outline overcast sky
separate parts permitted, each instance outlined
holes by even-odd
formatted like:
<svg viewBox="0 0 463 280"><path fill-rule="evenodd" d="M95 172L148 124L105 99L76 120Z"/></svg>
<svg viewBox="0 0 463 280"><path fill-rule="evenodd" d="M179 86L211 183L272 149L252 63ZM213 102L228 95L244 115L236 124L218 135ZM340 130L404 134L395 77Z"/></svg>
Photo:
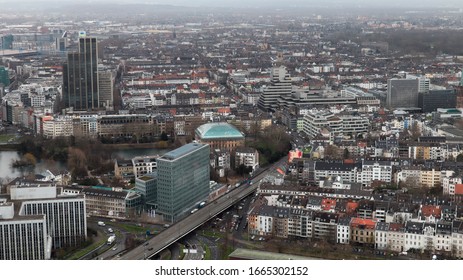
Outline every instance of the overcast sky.
<svg viewBox="0 0 463 280"><path fill-rule="evenodd" d="M133 3L166 4L167 5L196 6L227 7L226 6L238 7L255 6L269 7L300 6L308 7L312 6L323 7L333 6L338 7L342 6L361 7L365 8L370 7L405 7L410 8L415 7L418 9L422 7L426 8L433 7L463 7L463 0L375 0L0 0L0 3L18 3L31 2L35 3L39 2L54 2L62 4L65 3L90 3L94 2Z"/></svg>

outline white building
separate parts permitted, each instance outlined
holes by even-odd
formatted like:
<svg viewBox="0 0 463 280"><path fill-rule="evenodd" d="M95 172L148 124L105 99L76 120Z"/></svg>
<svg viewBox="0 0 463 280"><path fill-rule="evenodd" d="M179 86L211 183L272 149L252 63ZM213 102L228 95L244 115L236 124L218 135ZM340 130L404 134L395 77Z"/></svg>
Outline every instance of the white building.
<svg viewBox="0 0 463 280"><path fill-rule="evenodd" d="M452 251L457 258L463 258L463 221L458 221L456 220L452 222Z"/></svg>
<svg viewBox="0 0 463 280"><path fill-rule="evenodd" d="M349 244L350 238L350 224L351 218L340 218L337 225L337 230L336 243L339 244Z"/></svg>
<svg viewBox="0 0 463 280"><path fill-rule="evenodd" d="M389 229L389 223L378 222L376 223L375 234L375 249L382 250L387 250L389 245L388 235Z"/></svg>
<svg viewBox="0 0 463 280"><path fill-rule="evenodd" d="M433 250L434 248L435 224L420 222L415 222L407 221L405 225L404 252L411 249L422 250L420 251L429 250Z"/></svg>
<svg viewBox="0 0 463 280"><path fill-rule="evenodd" d="M306 114L303 119L303 132L310 137L314 137L318 135L323 128L329 128L332 134L336 134L342 132L342 120L338 117L337 117L332 113L328 111L313 111Z"/></svg>
<svg viewBox="0 0 463 280"><path fill-rule="evenodd" d="M398 223L390 223L389 226L388 237L387 235L388 244L387 249L390 250L397 252L403 252L404 250L405 233L405 229L404 224Z"/></svg>
<svg viewBox="0 0 463 280"><path fill-rule="evenodd" d="M28 217L15 217L14 203L4 201L0 203L0 260L45 260L50 259L51 251L51 240L47 232L46 218L45 215L32 215Z"/></svg>
<svg viewBox="0 0 463 280"><path fill-rule="evenodd" d="M237 167L242 164L247 167L252 167L253 171L257 169L259 166L259 154L257 150L253 148L247 147L237 147L235 153L235 167Z"/></svg>
<svg viewBox="0 0 463 280"><path fill-rule="evenodd" d="M436 232L434 240L434 249L438 251L444 251L448 252L452 251L452 223L450 222L440 221L436 223Z"/></svg>
<svg viewBox="0 0 463 280"><path fill-rule="evenodd" d="M156 160L159 156L160 155L155 155L153 156L145 156L135 157L132 159L133 169L134 174L136 179L137 178L147 174L153 173L157 168L157 164Z"/></svg>
<svg viewBox="0 0 463 280"><path fill-rule="evenodd" d="M23 252L16 255L17 257L26 258L37 257L40 259L46 259L50 257L50 248L75 247L79 246L86 241L87 224L86 220L85 201L83 195L69 195L63 194L61 189L51 184L41 184L22 182L18 179L8 186L10 190L9 198L12 204L20 208L15 209L16 213L12 214L12 207L3 212L0 219L0 223L6 222L18 224L23 224L21 229L15 228L17 234L25 234L34 239L34 243L26 243L30 246L35 246L35 248L29 248L31 256ZM7 234L11 236L15 232L10 227L8 232L4 230L3 235ZM21 244L17 250L26 250ZM45 228L43 228L37 233L42 224L45 224ZM13 242L23 242L20 239ZM42 246L42 242L47 242ZM29 230L25 229L29 226Z"/></svg>
<svg viewBox="0 0 463 280"><path fill-rule="evenodd" d="M357 182L361 183L365 186L370 186L373 181L380 181L389 183L392 179L392 163L388 161L362 161L362 170L357 175Z"/></svg>
<svg viewBox="0 0 463 280"><path fill-rule="evenodd" d="M442 179L443 193L445 195L455 196L455 185L458 184L462 184L462 178L458 177L446 177Z"/></svg>
<svg viewBox="0 0 463 280"><path fill-rule="evenodd" d="M43 122L43 136L47 138L65 137L74 135L73 128L73 122L71 118L64 117L46 121Z"/></svg>

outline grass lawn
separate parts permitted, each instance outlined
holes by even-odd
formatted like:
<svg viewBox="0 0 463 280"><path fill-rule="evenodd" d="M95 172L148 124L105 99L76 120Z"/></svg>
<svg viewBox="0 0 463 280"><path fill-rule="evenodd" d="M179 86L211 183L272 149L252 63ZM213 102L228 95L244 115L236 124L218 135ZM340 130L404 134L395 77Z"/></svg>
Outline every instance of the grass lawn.
<svg viewBox="0 0 463 280"><path fill-rule="evenodd" d="M130 233L140 234L141 233L146 233L147 230L149 230L151 229L147 228L135 225L127 224L122 224L124 223L118 224L110 222L107 222L107 225L113 225ZM153 234L155 233L154 230L151 230L151 233Z"/></svg>
<svg viewBox="0 0 463 280"><path fill-rule="evenodd" d="M207 260L211 260L211 251L209 247L204 244L203 243L203 248L205 248L205 254L204 259Z"/></svg>
<svg viewBox="0 0 463 280"><path fill-rule="evenodd" d="M69 260L77 260L85 255L90 252L94 250L108 241L104 240L103 240L98 243L94 243L76 252L67 258Z"/></svg>
<svg viewBox="0 0 463 280"><path fill-rule="evenodd" d="M1 135L0 136L0 143L8 143L8 140L16 138L15 137L15 135L7 134L3 134Z"/></svg>
<svg viewBox="0 0 463 280"><path fill-rule="evenodd" d="M184 251L183 250L185 249L185 245L181 244L179 246L179 260L183 260L185 255Z"/></svg>
<svg viewBox="0 0 463 280"><path fill-rule="evenodd" d="M226 236L223 233L211 230L204 230L201 232L201 236L202 235L206 237L211 237L216 238L221 237L219 238L223 238Z"/></svg>

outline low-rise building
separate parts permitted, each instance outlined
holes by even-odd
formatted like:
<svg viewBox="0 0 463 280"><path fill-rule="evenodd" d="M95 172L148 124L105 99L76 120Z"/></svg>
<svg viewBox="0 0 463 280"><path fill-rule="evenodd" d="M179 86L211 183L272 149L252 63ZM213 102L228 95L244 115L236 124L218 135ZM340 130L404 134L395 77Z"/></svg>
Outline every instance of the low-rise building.
<svg viewBox="0 0 463 280"><path fill-rule="evenodd" d="M245 167L251 167L253 171L257 169L259 166L259 154L257 150L253 148L247 147L238 147L235 151L235 167L239 167L242 163Z"/></svg>
<svg viewBox="0 0 463 280"><path fill-rule="evenodd" d="M83 188L82 192L85 196L87 212L89 215L102 217L115 218L119 218L123 219L133 215L136 210L142 205L142 199L141 195L135 192L122 190L118 191L111 190L107 188Z"/></svg>
<svg viewBox="0 0 463 280"><path fill-rule="evenodd" d="M351 238L350 240L352 244L363 244L369 246L374 247L375 243L375 233L376 221L370 219L356 218L352 218L350 226L351 228Z"/></svg>

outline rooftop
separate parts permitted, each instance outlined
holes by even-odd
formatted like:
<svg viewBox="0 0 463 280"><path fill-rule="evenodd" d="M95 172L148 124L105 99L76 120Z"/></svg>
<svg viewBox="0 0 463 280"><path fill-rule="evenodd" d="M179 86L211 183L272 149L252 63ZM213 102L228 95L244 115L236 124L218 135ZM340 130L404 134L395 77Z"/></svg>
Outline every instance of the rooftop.
<svg viewBox="0 0 463 280"><path fill-rule="evenodd" d="M184 156L197 150L205 146L209 146L207 144L191 143L190 143L183 146L169 152L163 155L160 159L169 160L174 160Z"/></svg>
<svg viewBox="0 0 463 280"><path fill-rule="evenodd" d="M209 123L202 125L196 129L196 133L200 138L204 140L213 139L229 138L236 139L245 139L242 133L232 125L224 122L219 123Z"/></svg>
<svg viewBox="0 0 463 280"><path fill-rule="evenodd" d="M229 258L233 259L237 259L260 260L307 260L311 259L314 260L318 258L313 258L302 256L286 254L277 253L262 251L239 248L238 248L229 255Z"/></svg>

